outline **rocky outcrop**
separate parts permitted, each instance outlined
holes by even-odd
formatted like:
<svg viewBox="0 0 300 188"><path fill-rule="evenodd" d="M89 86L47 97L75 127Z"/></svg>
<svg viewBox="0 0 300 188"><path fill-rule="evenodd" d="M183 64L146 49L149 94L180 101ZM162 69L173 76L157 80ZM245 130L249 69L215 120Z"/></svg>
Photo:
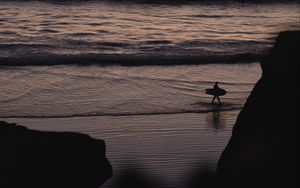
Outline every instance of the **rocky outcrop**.
<svg viewBox="0 0 300 188"><path fill-rule="evenodd" d="M46 132L31 130L19 125L6 123L2 121L0 124L0 147L1 151L0 160L0 187L7 188L97 188L112 176L112 168L105 156L105 145L104 141L92 138L86 135L77 133L63 132Z"/></svg>
<svg viewBox="0 0 300 188"><path fill-rule="evenodd" d="M253 188L258 187L299 187L299 168L299 145L299 125L299 103L299 89L300 37L300 31L289 31L280 33L273 48L268 56L262 61L261 66L263 71L261 78L255 86L244 107L240 113L233 129L232 136L219 161L215 182L220 187L249 187Z"/></svg>

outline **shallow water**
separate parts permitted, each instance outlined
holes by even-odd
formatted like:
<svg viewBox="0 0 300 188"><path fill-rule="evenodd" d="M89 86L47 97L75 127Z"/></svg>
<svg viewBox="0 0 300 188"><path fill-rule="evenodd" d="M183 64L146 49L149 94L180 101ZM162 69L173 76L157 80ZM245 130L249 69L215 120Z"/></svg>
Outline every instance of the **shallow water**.
<svg viewBox="0 0 300 188"><path fill-rule="evenodd" d="M259 64L254 63L250 64L236 64L232 65L218 64L183 66L152 66L134 67L112 66L103 67L95 66L70 66L0 67L0 117L4 118L13 117L56 117L115 116L162 114L177 114L175 113L206 112L216 110L232 110L241 108L254 85L260 76L261 72ZM212 106L210 103L213 97L204 93L205 89L212 87L215 81L219 81L219 86L227 90L228 94L221 98L224 103L223 106Z"/></svg>

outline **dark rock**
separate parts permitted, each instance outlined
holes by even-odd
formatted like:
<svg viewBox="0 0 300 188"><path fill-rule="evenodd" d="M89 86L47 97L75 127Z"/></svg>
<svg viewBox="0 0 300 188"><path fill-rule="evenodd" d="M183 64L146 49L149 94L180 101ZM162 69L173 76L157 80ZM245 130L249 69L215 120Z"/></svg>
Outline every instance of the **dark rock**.
<svg viewBox="0 0 300 188"><path fill-rule="evenodd" d="M125 171L123 170L121 177L116 180L112 186L112 188L166 188L162 186L161 186L159 182L152 177L142 172L140 172L135 169L133 169L129 167L127 167Z"/></svg>
<svg viewBox="0 0 300 188"><path fill-rule="evenodd" d="M15 124L9 124L2 121L0 124L0 145L1 149L0 162L0 187L7 188L93 188L97 188L112 176L112 168L105 156L105 145L104 141L92 138L84 134L65 132L47 132L31 130Z"/></svg>
<svg viewBox="0 0 300 188"><path fill-rule="evenodd" d="M280 33L275 45L268 56L262 61L261 66L263 70L261 78L255 86L244 107L240 113L233 129L232 136L219 161L215 182L219 185L231 187L299 187L299 171L300 167L299 162L299 132L299 96L299 68L300 58L299 54L300 50L300 31L289 31Z"/></svg>

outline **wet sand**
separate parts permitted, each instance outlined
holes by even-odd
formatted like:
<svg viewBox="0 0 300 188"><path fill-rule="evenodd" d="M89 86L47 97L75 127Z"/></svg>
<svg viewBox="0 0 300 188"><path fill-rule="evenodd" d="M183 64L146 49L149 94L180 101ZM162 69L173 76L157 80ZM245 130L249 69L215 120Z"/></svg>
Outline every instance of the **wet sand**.
<svg viewBox="0 0 300 188"><path fill-rule="evenodd" d="M218 158L226 145L231 135L232 127L240 110L234 111L230 111L203 113L172 114L166 115L156 115L118 116L114 117L108 116L103 116L67 118L8 118L0 119L9 122L15 122L31 129L55 131L70 131L86 133L95 138L105 139L106 145L107 157L110 161L114 170L113 178L106 182L103 187L110 188L114 182L124 175L123 172L129 169L146 174L153 181L164 186L177 188L184 186L190 174L194 171L196 167L206 167L214 171Z"/></svg>

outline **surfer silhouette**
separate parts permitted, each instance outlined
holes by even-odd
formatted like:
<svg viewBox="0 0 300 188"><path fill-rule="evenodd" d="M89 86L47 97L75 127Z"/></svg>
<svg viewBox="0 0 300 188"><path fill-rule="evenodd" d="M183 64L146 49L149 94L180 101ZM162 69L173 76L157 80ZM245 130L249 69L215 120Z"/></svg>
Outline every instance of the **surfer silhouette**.
<svg viewBox="0 0 300 188"><path fill-rule="evenodd" d="M215 99L217 98L219 104L223 104L222 103L220 99L220 96L225 95L227 93L224 89L220 88L219 89L218 82L215 82L215 83L213 87L214 88L206 89L206 94L212 95L214 96L211 103L214 104Z"/></svg>
<svg viewBox="0 0 300 188"><path fill-rule="evenodd" d="M216 94L218 93L215 93L211 103L213 104L216 98L217 98L217 99L220 105L221 103L219 95ZM216 91L220 89L218 86L218 82L215 82L213 89Z"/></svg>

